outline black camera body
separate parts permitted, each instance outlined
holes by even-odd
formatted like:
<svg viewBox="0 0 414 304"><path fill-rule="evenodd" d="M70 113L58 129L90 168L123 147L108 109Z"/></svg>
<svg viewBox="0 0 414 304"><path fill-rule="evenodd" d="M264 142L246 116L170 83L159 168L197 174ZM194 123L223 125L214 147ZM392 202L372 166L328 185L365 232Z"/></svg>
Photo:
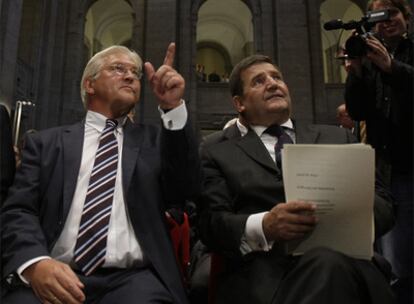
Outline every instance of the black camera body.
<svg viewBox="0 0 414 304"><path fill-rule="evenodd" d="M368 31L368 32L360 34L359 35L356 31L350 38L349 37L345 43L345 54L348 58L352 59L353 58L358 58L364 56L367 52L369 48L365 41L368 37L375 37L379 40L381 41L380 37L376 35L377 34L371 31Z"/></svg>
<svg viewBox="0 0 414 304"><path fill-rule="evenodd" d="M375 24L379 22L383 22L390 19L390 13L388 9L385 10L371 11L362 17L360 21L351 21L344 24L340 19L328 21L324 25L324 29L329 31L330 30L342 29L347 30L355 30L351 37L346 41L345 46L345 55L349 58L358 58L365 55L367 53L368 47L366 43L366 39L371 36L375 37L381 41L380 37L378 37L375 33L371 31Z"/></svg>

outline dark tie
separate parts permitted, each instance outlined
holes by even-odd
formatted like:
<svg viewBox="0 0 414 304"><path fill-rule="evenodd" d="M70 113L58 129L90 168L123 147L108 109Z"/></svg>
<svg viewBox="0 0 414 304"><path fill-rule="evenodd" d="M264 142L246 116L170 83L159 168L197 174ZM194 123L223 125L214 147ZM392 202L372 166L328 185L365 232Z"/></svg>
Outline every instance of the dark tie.
<svg viewBox="0 0 414 304"><path fill-rule="evenodd" d="M117 171L118 159L118 146L114 131L117 125L117 121L108 119L105 127L101 135L99 144L90 178L84 205L76 244L74 254L74 261L83 273L87 276L104 263L105 259L109 221L111 213Z"/></svg>
<svg viewBox="0 0 414 304"><path fill-rule="evenodd" d="M271 125L271 126L267 128L264 132L277 137L277 142L275 145L275 155L276 163L279 169L281 169L281 149L283 148L284 144L293 144L293 142L290 136L285 132L284 127L282 127L278 125Z"/></svg>

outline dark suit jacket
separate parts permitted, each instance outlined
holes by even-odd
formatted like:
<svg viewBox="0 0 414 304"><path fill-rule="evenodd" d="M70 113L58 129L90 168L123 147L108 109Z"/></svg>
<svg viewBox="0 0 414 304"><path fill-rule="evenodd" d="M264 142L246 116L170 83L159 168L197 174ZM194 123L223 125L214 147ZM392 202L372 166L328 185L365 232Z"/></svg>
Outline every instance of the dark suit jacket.
<svg viewBox="0 0 414 304"><path fill-rule="evenodd" d="M146 256L161 279L173 295L176 303L183 303L187 302L179 270L177 266L165 220L165 209L172 207L181 207L186 199L196 190L199 173L199 165L197 148L189 124L181 131L170 131L150 126L133 124L128 121L124 128L124 136L122 162L123 186L125 201L135 233ZM27 138L26 145L22 155L22 164L16 175L16 180L10 191L10 195L2 210L3 277L12 282L10 275L25 262L35 257L49 254L62 230L71 205L81 161L84 132L84 123L78 123L72 126L54 128L34 134Z"/></svg>
<svg viewBox="0 0 414 304"><path fill-rule="evenodd" d="M275 287L274 283L279 281L286 269L283 262L282 248L276 244L270 252L261 252L251 253L242 257L240 251L241 239L244 233L246 221L249 215L269 210L280 202L285 202L283 183L281 174L262 142L255 132L251 130L242 138L237 126L233 125L227 129L207 137L201 149L203 170L205 175L204 186L199 202L200 210L200 231L202 239L213 251L218 252L226 257L227 271L218 283L218 299L220 303L270 303ZM297 143L344 144L357 141L348 130L337 127L317 125L303 126L296 124L295 129ZM386 191L378 187L375 205L375 221L377 232L381 235L393 225L393 208Z"/></svg>
<svg viewBox="0 0 414 304"><path fill-rule="evenodd" d="M2 205L7 195L8 189L11 185L13 181L15 170L15 158L13 149L12 136L11 123L9 115L6 109L3 105L0 105L0 206Z"/></svg>

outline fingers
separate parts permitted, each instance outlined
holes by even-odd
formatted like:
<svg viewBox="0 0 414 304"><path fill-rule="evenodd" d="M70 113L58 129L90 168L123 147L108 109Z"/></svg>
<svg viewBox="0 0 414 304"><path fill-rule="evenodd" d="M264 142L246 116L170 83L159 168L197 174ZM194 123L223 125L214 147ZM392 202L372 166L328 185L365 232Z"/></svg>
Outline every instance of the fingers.
<svg viewBox="0 0 414 304"><path fill-rule="evenodd" d="M78 287L82 289L84 288L84 284L80 281L78 277L69 266L68 267L64 267L66 268L64 269L69 278L73 279L72 280L76 285Z"/></svg>
<svg viewBox="0 0 414 304"><path fill-rule="evenodd" d="M171 82L168 87L167 83L179 74L174 70L174 69L169 66L165 65L161 66L156 72L155 70L151 63L148 62L144 64L146 72L151 85L158 93L163 94L166 88L171 88Z"/></svg>
<svg viewBox="0 0 414 304"><path fill-rule="evenodd" d="M313 213L316 209L316 205L313 204L308 202L300 201L291 201L281 206L287 209L286 210L290 212L295 213L311 212Z"/></svg>
<svg viewBox="0 0 414 304"><path fill-rule="evenodd" d="M391 57L384 45L379 41L376 39L368 38L367 40L367 44L369 48L369 49L366 56L370 60L378 67L383 71L389 73L391 72Z"/></svg>
<svg viewBox="0 0 414 304"><path fill-rule="evenodd" d="M318 221L314 213L316 209L315 205L307 202L299 201L294 201L287 203L279 203L268 213L263 217L263 230L268 240L285 241L302 238L308 233L313 230Z"/></svg>
<svg viewBox="0 0 414 304"><path fill-rule="evenodd" d="M176 47L174 42L171 42L168 47L167 50L164 60L164 63L162 64L172 67L174 62L175 54Z"/></svg>
<svg viewBox="0 0 414 304"><path fill-rule="evenodd" d="M175 70L171 69L166 66L164 66L159 69L159 76L157 72L157 79L159 79L159 81L160 91L165 92L163 91L169 90L181 84L182 80L182 78Z"/></svg>
<svg viewBox="0 0 414 304"><path fill-rule="evenodd" d="M160 108L165 110L174 108L180 105L184 93L185 85L185 79L172 67L174 62L176 47L175 43L170 43L167 49L163 64L161 67L155 70L152 64L148 62L145 63L145 70L149 81L155 95L158 99Z"/></svg>
<svg viewBox="0 0 414 304"><path fill-rule="evenodd" d="M75 300L76 301L82 302L85 300L85 296L82 290L85 286L83 284L69 266L68 268L67 266L62 274L62 276L58 276L57 279L63 288L63 290L62 294L66 298L70 299L71 301Z"/></svg>
<svg viewBox="0 0 414 304"><path fill-rule="evenodd" d="M43 260L29 267L28 271L28 275L31 286L35 293L43 303L62 303L77 304L81 303L85 300L85 296L82 290L83 286L78 277L73 272L68 265L52 259L46 259L48 260Z"/></svg>
<svg viewBox="0 0 414 304"><path fill-rule="evenodd" d="M369 53L371 52L384 55L388 54L388 52L384 45L377 39L375 38L371 38L371 37L366 39L366 42L369 48L370 52L367 53Z"/></svg>
<svg viewBox="0 0 414 304"><path fill-rule="evenodd" d="M83 302L84 301L84 297L83 296L82 300L76 298L70 293L69 289L71 289L73 285L72 286L62 278L60 278L60 282L58 277L58 280L60 284L54 284L50 290L52 294L46 299L52 303L62 303L75 304L79 304Z"/></svg>

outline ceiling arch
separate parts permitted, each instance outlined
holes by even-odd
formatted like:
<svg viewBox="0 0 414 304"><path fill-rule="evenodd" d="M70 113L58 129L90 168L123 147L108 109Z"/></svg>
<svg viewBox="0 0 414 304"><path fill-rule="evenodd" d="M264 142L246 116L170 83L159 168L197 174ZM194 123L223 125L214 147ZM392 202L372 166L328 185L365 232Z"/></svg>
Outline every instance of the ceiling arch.
<svg viewBox="0 0 414 304"><path fill-rule="evenodd" d="M122 42L130 40L132 36L132 30L134 18L134 13L128 1L98 0L92 4L87 13L85 28L85 33L86 39L92 46L92 50L96 51L114 44L121 44Z"/></svg>
<svg viewBox="0 0 414 304"><path fill-rule="evenodd" d="M197 44L204 42L213 42L222 46L229 54L233 65L246 56L245 50L247 45L253 45L253 31L252 14L248 6L242 0L206 0L201 6L198 13L197 34Z"/></svg>

